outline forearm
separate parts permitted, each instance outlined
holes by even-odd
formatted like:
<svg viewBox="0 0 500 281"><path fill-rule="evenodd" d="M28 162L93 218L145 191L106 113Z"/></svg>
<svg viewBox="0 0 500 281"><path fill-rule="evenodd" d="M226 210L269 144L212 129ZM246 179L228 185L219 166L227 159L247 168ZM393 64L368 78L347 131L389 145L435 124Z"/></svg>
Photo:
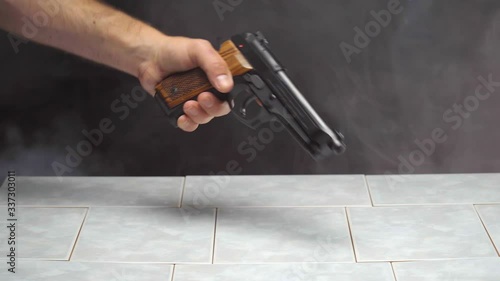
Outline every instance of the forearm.
<svg viewBox="0 0 500 281"><path fill-rule="evenodd" d="M154 59L158 43L166 40L166 36L152 27L106 5L94 0L46 0L42 1L24 0L0 0L0 24L4 29L45 45L52 46L123 71L135 76L140 77L141 66ZM26 25L28 19L35 27L36 32L32 32Z"/></svg>
<svg viewBox="0 0 500 281"><path fill-rule="evenodd" d="M190 70L199 67L207 74L207 78L217 91L227 94L233 87L232 74L226 62L207 40L167 36L148 25L139 21L96 0L0 0L0 27L30 40L61 49L66 51L109 66L136 76L144 89L153 96L156 91L155 86L171 74ZM195 101L191 100L184 103L183 108L185 114L177 119L177 125L182 129L189 132L195 130L199 125L209 122L213 117L227 114L230 110L228 103L220 100L210 93L201 93Z"/></svg>

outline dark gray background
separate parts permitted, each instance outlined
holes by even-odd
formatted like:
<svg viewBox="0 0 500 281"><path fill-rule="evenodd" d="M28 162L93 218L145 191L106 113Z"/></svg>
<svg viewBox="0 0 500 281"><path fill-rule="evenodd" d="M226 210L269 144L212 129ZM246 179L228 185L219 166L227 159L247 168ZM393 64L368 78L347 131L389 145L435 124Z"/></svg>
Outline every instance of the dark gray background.
<svg viewBox="0 0 500 281"><path fill-rule="evenodd" d="M398 173L398 165L418 148L414 141L429 138L435 128L442 128L448 136L447 141L436 146L436 151L405 172L417 173L470 172L500 172L500 156L498 123L500 115L500 88L485 101L456 129L442 115L456 103L473 94L478 82L477 77L492 74L495 81L500 81L500 2L496 0L424 0L402 1L403 13L393 16L392 21L348 64L339 47L342 40L353 45L354 27L364 27L372 18L369 11L385 9L389 0L244 0L230 12L226 12L222 22L214 8L212 0L154 1L115 1L109 3L147 22L168 34L204 38L216 45L236 33L260 30L268 37L274 52L288 69L289 75L327 123L343 132L349 148L346 154L319 162L313 161L293 140L287 133L280 133L250 163L235 147L257 133L241 125L232 117L220 118L189 135L170 127L153 99L149 97L122 122L109 108L112 101L139 84L136 79L116 71L34 43L22 44L16 55L5 33L0 33L0 111L0 172L8 168L15 169L19 175L54 175L51 165L55 160L64 163L66 145L74 147L83 137L81 130L96 128L103 117L110 117L118 128L68 175L171 175L205 174L224 170L227 162L234 159L241 165L243 174L376 173Z"/></svg>

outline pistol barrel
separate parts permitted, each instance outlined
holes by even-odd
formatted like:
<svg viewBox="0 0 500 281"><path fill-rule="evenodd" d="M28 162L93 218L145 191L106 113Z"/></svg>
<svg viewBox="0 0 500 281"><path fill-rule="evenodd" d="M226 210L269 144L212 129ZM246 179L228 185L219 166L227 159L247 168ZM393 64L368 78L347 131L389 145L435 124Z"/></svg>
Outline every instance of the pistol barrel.
<svg viewBox="0 0 500 281"><path fill-rule="evenodd" d="M321 158L329 155L335 153L339 154L345 151L345 145L343 142L343 136L338 132L329 128L304 97L287 75L285 70L272 53L268 47L268 42L260 32L254 34L249 33L233 36L232 40L253 67L252 73L257 74L271 90L270 96L263 95L257 96L269 112L275 114L288 130L310 153L314 158ZM277 99L279 103L272 101Z"/></svg>

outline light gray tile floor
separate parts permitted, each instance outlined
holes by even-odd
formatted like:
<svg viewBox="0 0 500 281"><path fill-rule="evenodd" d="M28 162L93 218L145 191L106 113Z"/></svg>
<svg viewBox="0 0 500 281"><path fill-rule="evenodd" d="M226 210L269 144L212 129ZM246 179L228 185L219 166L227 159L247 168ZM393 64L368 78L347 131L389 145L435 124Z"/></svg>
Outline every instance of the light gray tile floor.
<svg viewBox="0 0 500 281"><path fill-rule="evenodd" d="M318 262L354 262L354 256L346 216L344 208L271 208L239 209L223 208L218 210L214 263L251 263L274 262L300 262L311 260Z"/></svg>
<svg viewBox="0 0 500 281"><path fill-rule="evenodd" d="M444 175L385 175L367 176L367 180L371 193L373 199L374 205L431 204L469 204L492 203L500 203L500 174L458 174Z"/></svg>
<svg viewBox="0 0 500 281"><path fill-rule="evenodd" d="M425 261L415 262L393 263L394 270L398 281L496 281L500 280L500 258L486 258L484 259L435 261Z"/></svg>
<svg viewBox="0 0 500 281"><path fill-rule="evenodd" d="M492 257L497 255L493 246L473 207L473 206L413 206L366 208L349 208L348 210L356 253L358 261L394 261L485 257Z"/></svg>
<svg viewBox="0 0 500 281"><path fill-rule="evenodd" d="M181 263L210 263L212 258L213 240L215 220L215 209L205 209L190 213L186 209L172 208L120 208L91 207L71 260L80 261L133 262L158 262Z"/></svg>
<svg viewBox="0 0 500 281"><path fill-rule="evenodd" d="M49 261L21 261L15 275L6 271L0 271L0 280L25 281L119 281L171 281L173 265L161 264L142 264L120 263L87 263L71 262Z"/></svg>
<svg viewBox="0 0 500 281"><path fill-rule="evenodd" d="M496 250L500 252L500 204L498 205L479 205L475 206L478 211L483 222L491 238L496 246Z"/></svg>
<svg viewBox="0 0 500 281"><path fill-rule="evenodd" d="M55 177L17 177L17 206L69 206L73 207L80 206L155 206L179 207L184 178L180 177L65 177L59 178ZM0 205L5 205L7 192L0 192ZM5 181L2 190L7 186Z"/></svg>
<svg viewBox="0 0 500 281"><path fill-rule="evenodd" d="M370 198L363 175L292 175L288 176L187 176L183 201L183 206L235 207L278 206L371 206Z"/></svg>
<svg viewBox="0 0 500 281"><path fill-rule="evenodd" d="M68 260L81 227L87 211L87 208L17 208L16 214L18 221L16 222L15 235L15 245L8 245L7 238L10 237L10 229L7 228L8 223L2 225L0 229L0 246L2 250L10 248L11 246L15 246L17 251L17 257L27 259L62 260ZM7 218L6 211L2 217L4 222ZM7 258L3 251L2 252L2 258Z"/></svg>
<svg viewBox="0 0 500 281"><path fill-rule="evenodd" d="M151 177L145 178L83 177L65 178L61 182L56 178L18 177L17 203L19 224L16 238L19 242L17 266L18 274L13 277L7 270L7 263L0 267L0 280L166 280L171 281L280 280L395 281L393 269L399 281L498 281L499 255L493 243L499 244L500 190L500 174L419 175L402 177L368 176L370 194L364 177L360 175L188 177L184 188L184 178ZM5 262L7 247L7 227L0 227L0 259ZM6 219L6 190L4 185L0 190L0 208L5 208L0 218ZM43 206L48 208L33 208L28 206Z"/></svg>
<svg viewBox="0 0 500 281"><path fill-rule="evenodd" d="M176 266L174 277L173 281L232 281L236 280L255 281L297 281L301 280L308 281L325 281L329 280L342 281L394 281L393 274L389 263L375 263L371 264L355 263L349 264L313 263L293 263L291 264L228 265L180 265Z"/></svg>

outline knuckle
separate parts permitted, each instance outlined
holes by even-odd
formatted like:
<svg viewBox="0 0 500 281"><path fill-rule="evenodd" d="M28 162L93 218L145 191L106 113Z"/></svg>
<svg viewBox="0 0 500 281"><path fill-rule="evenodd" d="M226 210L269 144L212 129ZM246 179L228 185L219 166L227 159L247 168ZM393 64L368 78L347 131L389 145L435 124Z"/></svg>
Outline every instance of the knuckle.
<svg viewBox="0 0 500 281"><path fill-rule="evenodd" d="M195 46L196 46L201 49L212 49L212 45L211 44L208 40L202 39L196 39L194 40Z"/></svg>
<svg viewBox="0 0 500 281"><path fill-rule="evenodd" d="M222 112L222 108L219 107L221 106L215 106L209 110L209 114L216 117L221 116Z"/></svg>
<svg viewBox="0 0 500 281"><path fill-rule="evenodd" d="M211 110L210 108L209 114L212 116L216 117L220 116L221 110L217 108L212 108Z"/></svg>

